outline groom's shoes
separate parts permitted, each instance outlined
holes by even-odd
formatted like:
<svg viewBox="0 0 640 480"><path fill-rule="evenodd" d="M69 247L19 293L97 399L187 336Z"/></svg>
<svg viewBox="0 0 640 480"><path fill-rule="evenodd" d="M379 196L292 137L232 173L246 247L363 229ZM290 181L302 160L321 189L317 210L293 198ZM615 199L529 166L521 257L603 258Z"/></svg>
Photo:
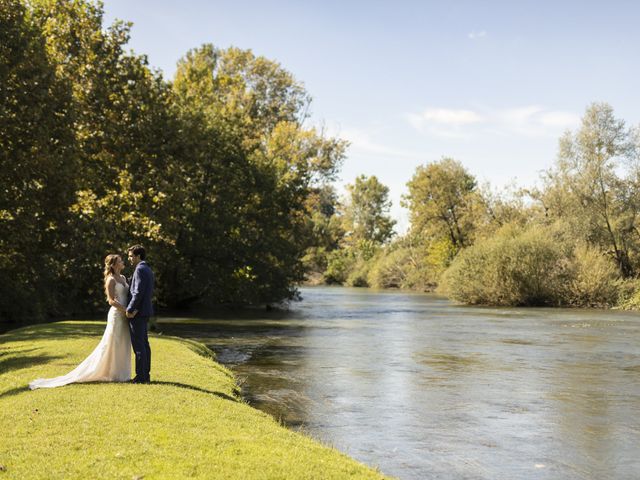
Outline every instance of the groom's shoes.
<svg viewBox="0 0 640 480"><path fill-rule="evenodd" d="M147 384L151 383L150 380L150 378L142 379L137 376L130 380L130 383L139 384Z"/></svg>

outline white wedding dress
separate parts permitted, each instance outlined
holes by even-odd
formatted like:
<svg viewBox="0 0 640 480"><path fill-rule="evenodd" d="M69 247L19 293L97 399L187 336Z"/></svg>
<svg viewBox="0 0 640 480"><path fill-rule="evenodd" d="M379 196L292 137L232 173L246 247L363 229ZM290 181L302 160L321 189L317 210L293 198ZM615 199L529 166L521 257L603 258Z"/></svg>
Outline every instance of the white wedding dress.
<svg viewBox="0 0 640 480"><path fill-rule="evenodd" d="M114 307L110 307L108 314L106 329L98 345L90 355L72 371L63 376L47 379L39 379L32 381L29 385L30 389L58 387L72 383L101 381L114 382L125 382L130 380L131 370L131 347L129 323L125 315ZM127 298L128 286L116 282L115 292L117 301L123 305L127 305Z"/></svg>

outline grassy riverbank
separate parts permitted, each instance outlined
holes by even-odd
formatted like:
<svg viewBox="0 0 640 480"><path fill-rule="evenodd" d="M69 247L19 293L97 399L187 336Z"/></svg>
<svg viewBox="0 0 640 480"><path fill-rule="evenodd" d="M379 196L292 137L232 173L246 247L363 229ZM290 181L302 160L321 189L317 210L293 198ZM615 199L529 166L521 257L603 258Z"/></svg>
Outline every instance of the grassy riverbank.
<svg viewBox="0 0 640 480"><path fill-rule="evenodd" d="M239 401L237 388L231 373L213 360L212 353L201 344L170 337L152 337L151 342L153 356L152 385L102 383L78 384L47 390L28 391L27 383L34 378L56 376L68 372L92 351L103 332L104 322L82 321L31 326L0 335L0 478L292 478L384 478L380 474L337 451L281 426L269 416Z"/></svg>

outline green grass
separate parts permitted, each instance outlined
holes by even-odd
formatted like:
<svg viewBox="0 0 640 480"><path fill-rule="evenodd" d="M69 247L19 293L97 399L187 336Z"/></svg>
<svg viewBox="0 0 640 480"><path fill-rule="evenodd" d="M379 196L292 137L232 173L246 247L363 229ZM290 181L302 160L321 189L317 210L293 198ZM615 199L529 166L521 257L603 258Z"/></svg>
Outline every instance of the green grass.
<svg viewBox="0 0 640 480"><path fill-rule="evenodd" d="M146 478L304 479L383 478L380 473L359 463L336 450L283 427L271 417L238 400L238 390L231 372L214 361L213 353L201 344L170 337L151 337L153 355L152 384L144 385L113 383L74 384L54 389L28 390L27 382L39 377L52 377L67 373L93 350L104 330L104 322L83 321L31 326L0 335L0 479L59 478Z"/></svg>

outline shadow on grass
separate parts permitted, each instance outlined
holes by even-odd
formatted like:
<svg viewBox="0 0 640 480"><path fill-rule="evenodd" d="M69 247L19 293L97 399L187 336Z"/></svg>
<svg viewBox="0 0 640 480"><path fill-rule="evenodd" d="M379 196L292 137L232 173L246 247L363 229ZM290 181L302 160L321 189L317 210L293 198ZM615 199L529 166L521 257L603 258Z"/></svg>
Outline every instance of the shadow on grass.
<svg viewBox="0 0 640 480"><path fill-rule="evenodd" d="M42 325L35 325L14 330L0 336L0 342L11 342L45 340L53 340L58 339L62 340L86 337L87 336L97 336L103 334L107 323L87 324L83 322L66 322L64 323L57 323Z"/></svg>
<svg viewBox="0 0 640 480"><path fill-rule="evenodd" d="M6 391L1 393L0 394L0 398L8 397L16 395L21 393L30 391L29 387L27 386L21 386Z"/></svg>
<svg viewBox="0 0 640 480"><path fill-rule="evenodd" d="M39 350L41 349L38 347L33 347L35 348L18 349L20 350L13 348L0 348L0 362L3 357L10 355L17 354L23 354L28 353Z"/></svg>
<svg viewBox="0 0 640 480"><path fill-rule="evenodd" d="M172 386L192 390L213 395L223 399L235 402L240 401L236 398L221 392L207 390L202 388L191 385L176 382L156 381L152 381L150 385L161 385Z"/></svg>
<svg viewBox="0 0 640 480"><path fill-rule="evenodd" d="M17 350L0 353L0 373L4 374L14 370L29 368L35 365L43 365L51 361L63 358L65 357L61 355L56 356L52 355L24 355L25 353L35 351L40 349L34 348L33 349Z"/></svg>
<svg viewBox="0 0 640 480"><path fill-rule="evenodd" d="M151 385L159 385L172 386L186 389L200 392L212 395L228 401L237 402L240 400L239 399L221 392L208 390L194 386L176 382L154 381ZM0 393L0 398L12 396L25 392L31 391L28 386L20 386ZM94 382L83 382L73 383L55 388L71 387L74 385L102 385L116 383L118 382L111 382L98 381Z"/></svg>

